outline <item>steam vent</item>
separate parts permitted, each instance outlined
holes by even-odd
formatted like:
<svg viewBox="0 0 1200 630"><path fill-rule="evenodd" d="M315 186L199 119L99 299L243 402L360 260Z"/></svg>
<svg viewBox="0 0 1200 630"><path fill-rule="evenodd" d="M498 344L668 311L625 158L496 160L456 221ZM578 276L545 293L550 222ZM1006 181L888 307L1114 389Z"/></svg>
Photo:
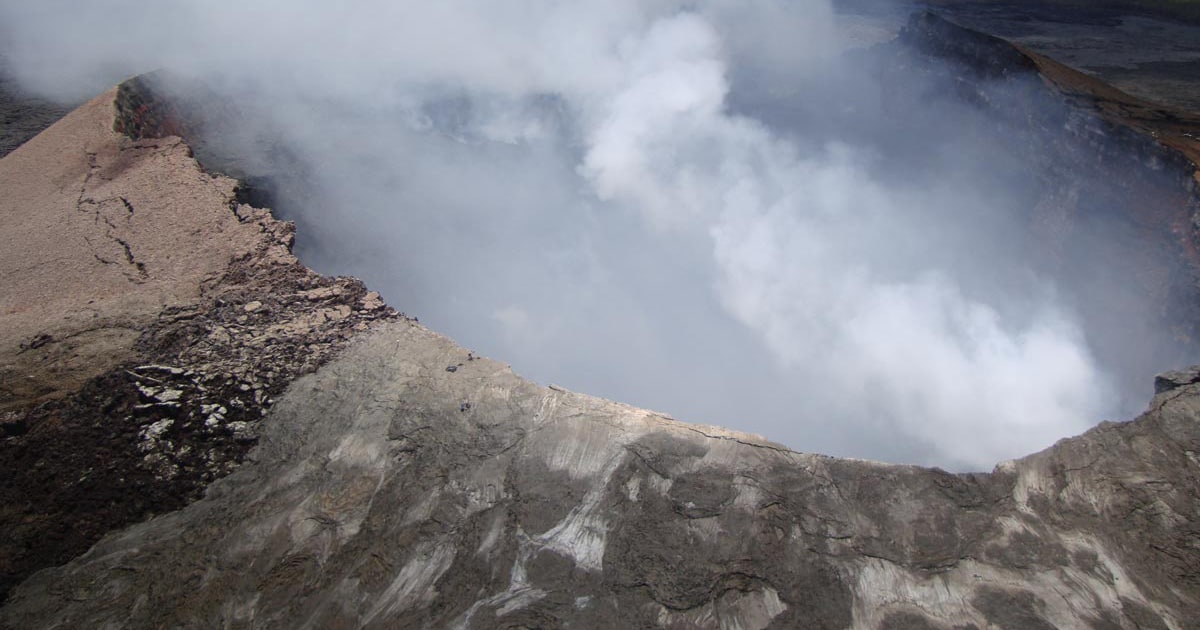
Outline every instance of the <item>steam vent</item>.
<svg viewBox="0 0 1200 630"><path fill-rule="evenodd" d="M803 436L778 443L750 433L699 424L533 380L419 323L403 292L310 270L302 243L326 233L296 208L315 199L337 214L339 199L315 194L318 166L285 141L287 117L268 104L287 90L245 80L257 58L292 80L296 61L312 72L295 90L353 91L358 70L334 68L319 36L297 60L265 52L280 28L191 15L154 24L179 37L118 37L59 64L21 65L32 34L54 31L35 10L0 9L5 54L0 204L0 628L597 628L1200 629L1200 365L1200 297L1200 18L1189 3L947 3L924 10L888 2L825 5L798 20L702 1L646 22L646 39L613 47L615 58L682 59L681 85L632 62L651 89L609 99L594 86L626 76L609 66L562 81L565 96L550 93L565 61L652 10L607 2L557 46L531 87L500 75L525 44L480 52L471 41L430 67L456 69L475 54L490 59L475 78L502 104L521 89L538 93L527 109L582 138L565 176L597 181L597 203L625 203L624 176L644 176L657 162L618 172L605 163L687 110L685 134L732 108L765 121L791 114L736 98L743 75L710 71L706 55L738 55L781 25L828 18L861 37L845 53L889 111L912 111L937 98L976 121L983 157L1019 191L1021 214L1008 216L1026 260L1076 302L1091 357L1110 368L1112 388L1144 392L1135 418L1087 418L1082 433L978 473L807 453ZM130 66L137 74L66 112L55 76L82 85L136 56L231 31L219 46ZM459 92L448 90L415 120L456 146L492 148L454 125L470 114ZM322 156L372 142L331 111L320 127L302 126ZM378 58L363 58L375 108L396 105ZM1014 402L969 389L964 423ZM616 144L589 143L619 126L626 105L664 114L626 125ZM204 55L247 71L223 84L202 72ZM755 126L738 122L712 137L760 143ZM874 366L861 370L860 395L892 386ZM817 28L786 39L791 56L828 34ZM542 130L515 125L506 146L540 142ZM811 374L834 373L852 345L842 344ZM509 23L455 22L486 40ZM687 109L722 80L721 107ZM1013 377L1034 379L1032 390L1056 387L1036 366ZM993 438L969 433L962 445L988 455ZM915 380L930 357L919 351L902 357ZM836 429L836 406L801 409ZM1015 436L1043 425L1032 405ZM431 36L393 51L442 46ZM919 147L936 140L914 121ZM846 111L864 92L845 86ZM662 216L653 229L670 234L676 224ZM948 381L975 382L968 366ZM120 29L143 28L122 15Z"/></svg>

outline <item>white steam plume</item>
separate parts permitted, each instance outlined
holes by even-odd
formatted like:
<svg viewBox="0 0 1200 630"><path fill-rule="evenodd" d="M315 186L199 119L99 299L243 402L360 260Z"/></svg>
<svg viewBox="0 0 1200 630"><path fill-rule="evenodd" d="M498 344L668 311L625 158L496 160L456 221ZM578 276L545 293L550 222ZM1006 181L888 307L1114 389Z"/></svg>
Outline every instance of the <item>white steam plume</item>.
<svg viewBox="0 0 1200 630"><path fill-rule="evenodd" d="M310 189L284 199L302 226L301 257L322 271L359 274L399 308L540 380L673 412L679 418L755 431L800 450L983 469L1085 429L1118 403L1069 306L1021 259L1020 229L1008 211L1023 200L998 184L984 147L967 137L979 114L948 101L935 104L947 138L922 172L888 164L883 139L912 146L923 138L871 135L882 123L877 85L840 56L851 43L838 36L838 18L825 0L590 1L434 2L277 0L0 3L4 52L25 84L64 99L94 92L130 74L165 67L203 80L247 111L246 156L261 150L253 132L269 128L311 173ZM769 104L780 116L757 116L738 103ZM825 116L853 123L843 128L823 122Z"/></svg>

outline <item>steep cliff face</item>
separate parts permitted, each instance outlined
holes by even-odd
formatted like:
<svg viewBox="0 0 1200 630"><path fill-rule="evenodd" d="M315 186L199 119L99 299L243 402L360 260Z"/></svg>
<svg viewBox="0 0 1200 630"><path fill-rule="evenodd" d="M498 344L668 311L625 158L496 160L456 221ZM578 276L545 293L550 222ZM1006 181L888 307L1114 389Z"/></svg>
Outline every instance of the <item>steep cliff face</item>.
<svg viewBox="0 0 1200 630"><path fill-rule="evenodd" d="M17 586L0 614L1 627L541 627L1188 628L1200 614L1200 371L1165 374L1146 413L1130 423L1109 423L983 475L800 454L751 435L676 421L652 412L528 382L392 311L356 280L319 277L290 256L291 227L246 202L256 197L231 179L205 172L177 136L197 123L192 113L156 100L145 84L135 81L97 99L0 162L6 232L0 258L0 420L0 520L11 535L0 544L1 590ZM963 96L1027 125L1012 143L1034 143L1030 173L1045 200L1028 217L1042 254L1070 264L1072 248L1087 245L1091 221L1126 225L1132 260L1124 260L1142 298L1162 300L1164 325L1179 325L1183 342L1194 327L1193 173L1184 136L1155 140L1156 118L1041 58L923 17L904 36L916 53L957 58ZM979 78L1028 85L1016 108L992 104ZM1044 108L1045 99L1065 92L1087 109ZM1071 190L1082 177L1109 181L1109 190Z"/></svg>
<svg viewBox="0 0 1200 630"><path fill-rule="evenodd" d="M525 381L412 322L396 322L364 335L331 364L297 381L274 407L253 461L213 486L199 503L109 537L71 565L39 573L18 588L0 618L15 627L509 627L914 628L1189 627L1200 615L1200 458L1200 388L1193 373L1166 378L1149 411L1132 423L1105 425L988 474L968 475L795 453L753 436L674 421L657 414Z"/></svg>

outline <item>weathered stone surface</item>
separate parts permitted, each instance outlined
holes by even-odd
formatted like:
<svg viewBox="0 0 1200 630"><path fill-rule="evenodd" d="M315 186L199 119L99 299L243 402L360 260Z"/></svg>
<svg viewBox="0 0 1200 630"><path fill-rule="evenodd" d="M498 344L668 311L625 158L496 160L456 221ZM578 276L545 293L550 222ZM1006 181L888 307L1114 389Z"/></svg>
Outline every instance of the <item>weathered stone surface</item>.
<svg viewBox="0 0 1200 630"><path fill-rule="evenodd" d="M40 572L20 587L0 616L10 627L291 627L308 623L315 627L971 627L1143 627L1148 622L1181 629L1200 617L1200 384L1187 384L1162 394L1137 421L1100 427L987 474L964 475L791 452L754 436L678 422L647 411L529 383L494 361L468 358L468 351L412 322L399 320L364 334L334 362L295 383L272 410L253 460L213 486L201 502L111 536L67 567Z"/></svg>

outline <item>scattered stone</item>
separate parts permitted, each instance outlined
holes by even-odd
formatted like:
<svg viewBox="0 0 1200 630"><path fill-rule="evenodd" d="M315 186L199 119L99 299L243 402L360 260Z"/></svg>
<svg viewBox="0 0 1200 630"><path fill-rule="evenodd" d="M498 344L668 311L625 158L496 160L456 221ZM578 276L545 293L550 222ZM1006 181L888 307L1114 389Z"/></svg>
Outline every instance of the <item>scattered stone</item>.
<svg viewBox="0 0 1200 630"><path fill-rule="evenodd" d="M174 420L170 418L165 418L150 425L142 431L143 440L157 440L174 424Z"/></svg>
<svg viewBox="0 0 1200 630"><path fill-rule="evenodd" d="M379 293L375 291L369 291L364 296L361 303L363 310L373 311L383 307L384 303Z"/></svg>
<svg viewBox="0 0 1200 630"><path fill-rule="evenodd" d="M143 372L147 371L158 372L164 372L173 375L181 375L185 373L186 369L170 366L149 364L151 365L142 365L133 369L137 372Z"/></svg>
<svg viewBox="0 0 1200 630"><path fill-rule="evenodd" d="M246 312L252 313L262 308L263 302L255 300L248 303L243 307Z"/></svg>
<svg viewBox="0 0 1200 630"><path fill-rule="evenodd" d="M322 287L302 292L302 293L309 301L318 301L328 299L339 295L340 291L335 287Z"/></svg>
<svg viewBox="0 0 1200 630"><path fill-rule="evenodd" d="M252 432L250 423L243 421L229 422L227 426L233 434L234 438L240 441L253 441L255 437Z"/></svg>

